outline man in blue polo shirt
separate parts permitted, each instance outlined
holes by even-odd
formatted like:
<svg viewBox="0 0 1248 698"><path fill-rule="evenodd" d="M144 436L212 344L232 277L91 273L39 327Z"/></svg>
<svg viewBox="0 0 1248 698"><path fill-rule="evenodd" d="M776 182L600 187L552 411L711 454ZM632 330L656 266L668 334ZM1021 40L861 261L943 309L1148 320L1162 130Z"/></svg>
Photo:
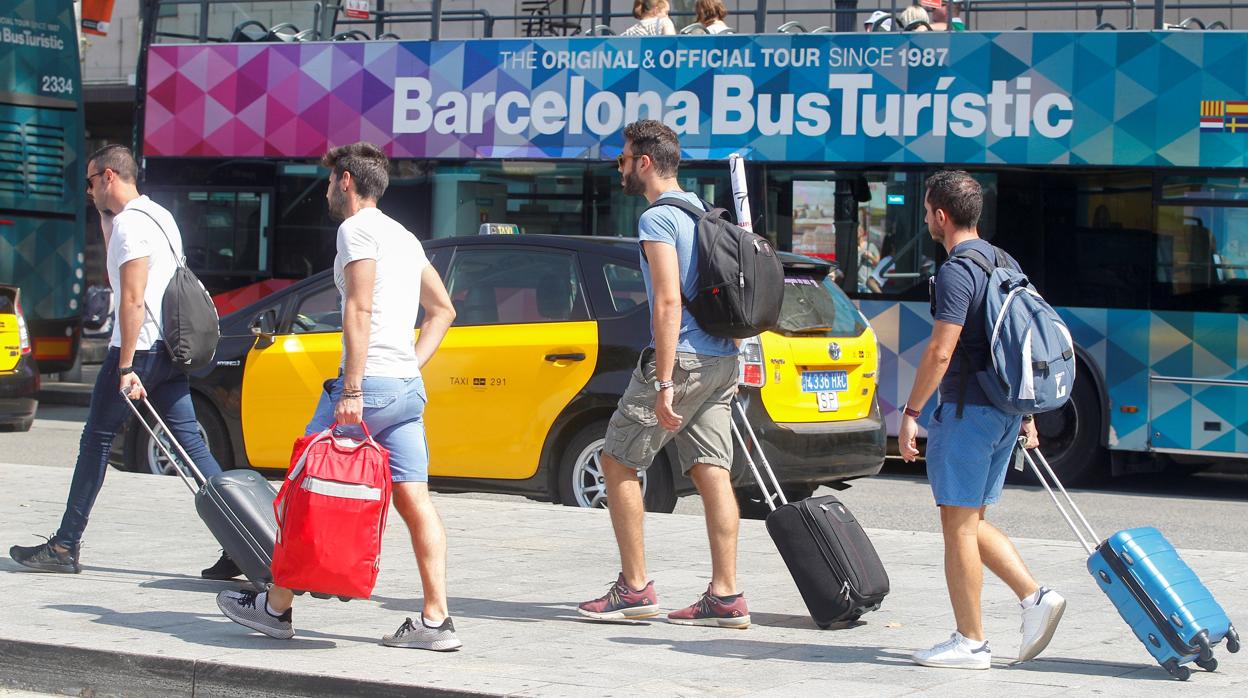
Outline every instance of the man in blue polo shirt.
<svg viewBox="0 0 1248 698"><path fill-rule="evenodd" d="M964 171L940 171L927 180L925 201L926 220L932 239L943 245L950 258L940 269L935 282L934 327L903 414L898 439L902 458L911 463L918 457L916 420L929 397L939 388L939 403L929 422L926 457L927 472L940 514L945 551L945 574L957 627L948 640L913 655L915 663L940 668L989 669L992 655L983 632L980 600L985 565L1019 597L1023 619L1019 661L1031 660L1048 646L1066 605L1059 593L1038 585L1008 537L984 519L987 506L998 501L1018 435L1026 435L1029 449L1039 446L1034 423L995 408L972 375L989 363L989 348L985 311L988 276L972 262L954 256L972 248L993 259L993 247L979 237L977 226L984 201L980 185Z"/></svg>

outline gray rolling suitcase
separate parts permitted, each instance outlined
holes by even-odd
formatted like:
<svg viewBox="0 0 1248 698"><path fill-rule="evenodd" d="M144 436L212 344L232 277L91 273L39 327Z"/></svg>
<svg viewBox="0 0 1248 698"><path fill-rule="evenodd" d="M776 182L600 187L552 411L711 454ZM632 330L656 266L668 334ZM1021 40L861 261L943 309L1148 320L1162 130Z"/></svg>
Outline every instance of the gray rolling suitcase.
<svg viewBox="0 0 1248 698"><path fill-rule="evenodd" d="M206 479L145 397L142 401L153 420L167 436L168 443L158 437L152 425L143 417L135 403L123 394L123 398L182 479L194 493L197 513L229 556L257 588L262 589L272 581L270 570L277 529L273 506L276 492L266 480L253 470L230 470ZM173 444L181 459L175 458L167 444ZM190 479L182 466L191 473Z"/></svg>

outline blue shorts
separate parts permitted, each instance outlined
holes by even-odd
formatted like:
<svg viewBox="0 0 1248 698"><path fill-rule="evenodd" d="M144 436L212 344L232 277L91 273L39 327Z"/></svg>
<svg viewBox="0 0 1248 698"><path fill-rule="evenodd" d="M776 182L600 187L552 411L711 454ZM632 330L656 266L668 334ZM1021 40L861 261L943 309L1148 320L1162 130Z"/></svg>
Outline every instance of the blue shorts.
<svg viewBox="0 0 1248 698"><path fill-rule="evenodd" d="M996 503L1000 498L1004 481L1021 426L1021 416L1010 415L992 406L965 404L962 418L956 416L957 404L943 403L936 408L927 427L926 458L927 473L937 505L977 508Z"/></svg>
<svg viewBox="0 0 1248 698"><path fill-rule="evenodd" d="M363 379L363 419L374 439L389 451L392 482L428 482L429 451L425 435L423 415L427 400L422 378L367 377ZM340 377L327 382L312 419L305 431L305 435L322 431L334 424L334 411L343 385ZM364 432L357 426L344 426L335 430L336 434L361 439Z"/></svg>

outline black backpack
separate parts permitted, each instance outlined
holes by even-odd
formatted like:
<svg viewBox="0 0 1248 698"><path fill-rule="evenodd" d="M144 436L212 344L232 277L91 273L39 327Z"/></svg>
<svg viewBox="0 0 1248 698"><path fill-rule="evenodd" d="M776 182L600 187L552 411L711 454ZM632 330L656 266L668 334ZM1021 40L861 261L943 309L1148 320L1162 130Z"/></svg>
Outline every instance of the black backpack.
<svg viewBox="0 0 1248 698"><path fill-rule="evenodd" d="M177 266L163 295L161 321L157 323L167 350L174 364L186 373L193 373L212 364L220 336L219 317L211 297L195 274L186 266L185 259L178 256L168 235L152 215L142 209L134 208L152 220L165 237ZM150 308L146 313L151 317Z"/></svg>
<svg viewBox="0 0 1248 698"><path fill-rule="evenodd" d="M740 339L754 336L777 327L784 291L784 273L783 266L769 240L732 223L725 209L712 207L704 201L705 210L681 198L660 198L646 210L664 205L679 208L695 218L698 259L696 291L691 298L682 297L682 302L705 332L718 337Z"/></svg>

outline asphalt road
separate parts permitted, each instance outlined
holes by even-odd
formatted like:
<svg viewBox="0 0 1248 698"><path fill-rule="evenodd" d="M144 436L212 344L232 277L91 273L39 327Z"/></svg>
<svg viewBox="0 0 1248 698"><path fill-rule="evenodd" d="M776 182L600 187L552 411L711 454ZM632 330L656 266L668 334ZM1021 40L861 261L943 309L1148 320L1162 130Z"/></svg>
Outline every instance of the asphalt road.
<svg viewBox="0 0 1248 698"><path fill-rule="evenodd" d="M1101 537L1119 529L1143 525L1158 526L1181 548L1248 552L1244 512L1248 497L1248 474L1202 473L1191 475L1156 474L1118 478L1096 488L1071 492ZM890 460L882 476L856 481L851 488L838 494L867 528L938 532L937 516L922 467ZM0 462L15 462L57 467L72 467L76 459L78 443L86 413L85 407L43 406L29 433L0 433ZM1046 493L1039 487L1009 485L1001 503L989 510L989 518L1011 536L1040 539L1074 540ZM675 511L696 514L702 511L698 496L681 498ZM454 495L494 498L488 495ZM826 488L817 494L834 493Z"/></svg>

